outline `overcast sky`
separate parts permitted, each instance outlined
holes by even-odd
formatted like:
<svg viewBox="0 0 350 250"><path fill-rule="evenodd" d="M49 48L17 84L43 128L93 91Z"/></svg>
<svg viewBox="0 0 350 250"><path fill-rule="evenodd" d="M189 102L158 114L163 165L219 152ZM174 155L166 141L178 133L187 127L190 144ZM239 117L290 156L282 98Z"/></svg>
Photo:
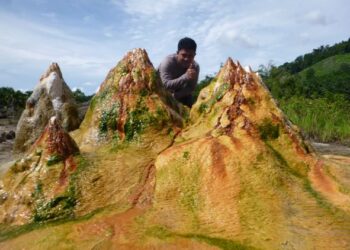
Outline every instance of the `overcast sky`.
<svg viewBox="0 0 350 250"><path fill-rule="evenodd" d="M0 87L7 86L23 90L32 90L51 62L57 62L60 66L65 80L72 89L80 88L87 94L93 93L103 81L109 70L131 49L140 47L145 48L154 66L157 67L165 55L176 52L178 40L186 35L196 40L198 46L196 59L201 67L200 78L218 71L221 64L229 57L240 61L242 65L250 65L255 71L261 63L265 65L272 61L276 66L289 61L322 45L330 45L350 38L350 0L344 0L199 0L71 0L52 1L46 0L0 0Z"/></svg>

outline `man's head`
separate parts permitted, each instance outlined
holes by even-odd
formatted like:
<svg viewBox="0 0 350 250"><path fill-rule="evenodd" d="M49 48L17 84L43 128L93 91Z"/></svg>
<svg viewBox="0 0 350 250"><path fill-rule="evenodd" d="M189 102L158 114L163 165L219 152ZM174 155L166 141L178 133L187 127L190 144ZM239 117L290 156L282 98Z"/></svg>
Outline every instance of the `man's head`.
<svg viewBox="0 0 350 250"><path fill-rule="evenodd" d="M196 54L196 50L197 46L194 40L190 38L186 37L184 38L182 38L178 43L177 60L180 65L185 68L188 68L191 64L193 61Z"/></svg>

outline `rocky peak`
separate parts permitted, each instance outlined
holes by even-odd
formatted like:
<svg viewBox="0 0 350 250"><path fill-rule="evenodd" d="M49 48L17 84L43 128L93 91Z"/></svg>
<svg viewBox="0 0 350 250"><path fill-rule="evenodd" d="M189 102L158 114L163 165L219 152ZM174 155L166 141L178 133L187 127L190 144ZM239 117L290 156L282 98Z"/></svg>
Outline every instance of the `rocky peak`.
<svg viewBox="0 0 350 250"><path fill-rule="evenodd" d="M99 142L118 137L121 142L125 140L130 141L140 137L147 130L157 127L158 130L167 130L173 127L181 127L183 123L182 115L186 113L186 109L176 101L168 92L163 89L160 79L157 74L144 49L134 49L126 54L122 60L109 72L93 100L82 125L79 137L87 142L92 141ZM81 133L85 133L84 137Z"/></svg>
<svg viewBox="0 0 350 250"><path fill-rule="evenodd" d="M35 144L35 148L36 147L40 146L46 149L48 155L55 155L60 158L65 159L69 156L79 153L79 149L75 142L69 135L62 127L58 119L55 116L51 117L43 135L39 139Z"/></svg>
<svg viewBox="0 0 350 250"><path fill-rule="evenodd" d="M264 127L274 128L276 131L281 129L291 137L301 151L308 151L302 149L304 144L297 130L288 120L279 108L266 87L257 74L251 71L247 71L241 66L239 62L235 63L230 57L210 85L201 91L197 102L191 110L191 121L194 123L205 123L206 129L203 129L202 133L220 134L227 133L236 138L244 137L246 134L259 140L261 137L265 137ZM187 132L184 131L185 137ZM190 132L191 136L194 135Z"/></svg>
<svg viewBox="0 0 350 250"><path fill-rule="evenodd" d="M60 69L57 63L52 63L47 70L41 77L39 82L33 91L32 95L28 98L26 106L17 125L17 131L18 135L16 138L14 146L14 152L19 153L26 151L29 147L41 134L48 123L50 117L57 116L61 122L62 127L67 131L71 131L79 127L80 121L78 114L78 110L72 93L68 86L63 79Z"/></svg>
<svg viewBox="0 0 350 250"><path fill-rule="evenodd" d="M40 78L40 81L44 80L43 79L48 77L51 73L55 72L59 77L59 78L63 79L63 78L59 65L57 63L53 62L46 71Z"/></svg>

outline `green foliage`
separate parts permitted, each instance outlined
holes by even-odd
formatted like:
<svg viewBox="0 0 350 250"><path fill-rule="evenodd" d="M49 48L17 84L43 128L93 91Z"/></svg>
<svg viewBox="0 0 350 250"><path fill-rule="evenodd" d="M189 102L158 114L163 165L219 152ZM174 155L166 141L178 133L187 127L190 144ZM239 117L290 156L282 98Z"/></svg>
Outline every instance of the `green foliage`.
<svg viewBox="0 0 350 250"><path fill-rule="evenodd" d="M80 89L75 89L77 90L73 91L73 95L75 99L76 102L81 103L89 101L93 96L93 95L86 96Z"/></svg>
<svg viewBox="0 0 350 250"><path fill-rule="evenodd" d="M41 182L37 184L33 193L31 194L34 199L35 203L33 214L33 222L41 222L51 220L56 220L73 216L74 214L73 210L76 204L76 196L77 198L76 191L75 182L70 181L69 186L65 193L50 200L46 201L43 191L43 186Z"/></svg>
<svg viewBox="0 0 350 250"><path fill-rule="evenodd" d="M350 140L350 119L349 115L350 99L350 40L330 46L322 46L311 53L298 57L294 62L286 63L281 66L277 67L270 65L267 67L260 65L259 72L272 94L279 102L281 107L288 117L303 130L308 137L319 141L328 142L336 141L349 144Z"/></svg>
<svg viewBox="0 0 350 250"><path fill-rule="evenodd" d="M21 110L25 108L26 101L28 98L32 93L31 91L22 92L18 90L16 92L13 88L9 87L1 87L0 90L0 108L8 108L12 106L16 110Z"/></svg>
<svg viewBox="0 0 350 250"><path fill-rule="evenodd" d="M117 126L117 122L119 109L120 105L119 103L116 103L112 105L112 107L108 110L106 110L102 111L102 113L99 124L99 131L101 134L105 134L109 129L113 131L116 130Z"/></svg>
<svg viewBox="0 0 350 250"><path fill-rule="evenodd" d="M321 46L318 48L313 50L313 52L297 57L294 61L290 63L286 63L281 66L283 69L293 74L297 73L318 62L322 61L323 59L331 57L331 56L343 54L350 53L350 39L347 40L349 41L344 41L336 44L332 46L327 45L325 46Z"/></svg>
<svg viewBox="0 0 350 250"><path fill-rule="evenodd" d="M47 166L51 166L57 163L62 161L63 160L61 156L54 154L55 155L51 155L47 161Z"/></svg>
<svg viewBox="0 0 350 250"><path fill-rule="evenodd" d="M74 195L66 194L68 195L64 195L56 197L51 200L47 203L42 202L37 204L35 211L34 210L33 222L40 222L49 220L53 219L55 220L68 217L72 217L73 215L73 209L76 204L76 199Z"/></svg>
<svg viewBox="0 0 350 250"><path fill-rule="evenodd" d="M193 93L193 95L194 101L195 103L198 98L200 91L207 86L212 82L213 79L214 81L214 77L209 75L207 75L206 74L205 79L204 79L197 84L195 89Z"/></svg>
<svg viewBox="0 0 350 250"><path fill-rule="evenodd" d="M222 98L225 94L229 88L231 86L227 83L223 83L223 84L219 86L219 87L214 93L211 98L207 101L200 104L199 111L201 113L205 112L209 112L214 104Z"/></svg>
<svg viewBox="0 0 350 250"><path fill-rule="evenodd" d="M152 125L161 128L164 124L168 118L167 117L167 113L161 107L157 107L156 112L151 113L146 105L142 96L140 96L135 109L128 113L128 117L124 126L125 138L128 142L138 137L148 126Z"/></svg>
<svg viewBox="0 0 350 250"><path fill-rule="evenodd" d="M263 79L271 91L273 96L278 99L287 99L295 95L302 96L309 98L313 98L324 97L330 94L344 94L350 101L350 54L342 54L344 55L339 55L328 58L310 67L305 69L299 73L295 74L290 73L281 66L277 67L272 66L268 74Z"/></svg>
<svg viewBox="0 0 350 250"><path fill-rule="evenodd" d="M129 115L124 127L125 135L127 137L125 137L127 141L130 141L139 135L140 135L143 130L144 130L148 123L150 123L152 120L151 116L148 115L148 109L147 107L143 107L141 108L137 108L129 113Z"/></svg>
<svg viewBox="0 0 350 250"><path fill-rule="evenodd" d="M77 176L88 166L88 162L80 156L76 156L75 159L78 163L77 169L69 177L69 183L67 188L64 193L49 200L45 197L43 188L44 188L41 182L38 183L32 195L34 200L33 223L51 221L55 221L68 218L74 218L74 209L76 205L78 197L79 197L78 192Z"/></svg>
<svg viewBox="0 0 350 250"><path fill-rule="evenodd" d="M281 100L280 105L282 109L286 114L294 123L299 125L308 136L313 139L326 142L339 141L344 143L348 142L350 135L350 115L349 111L350 107L350 102L344 96L338 95L334 95L327 98L319 98L313 99L295 96L287 100Z"/></svg>

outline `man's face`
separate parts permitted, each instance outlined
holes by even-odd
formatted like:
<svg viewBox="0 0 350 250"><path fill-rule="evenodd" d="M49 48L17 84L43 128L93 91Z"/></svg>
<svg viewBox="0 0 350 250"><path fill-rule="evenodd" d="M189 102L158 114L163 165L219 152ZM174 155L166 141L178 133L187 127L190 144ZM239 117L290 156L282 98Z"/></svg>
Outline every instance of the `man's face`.
<svg viewBox="0 0 350 250"><path fill-rule="evenodd" d="M196 55L195 51L187 49L182 49L177 52L177 61L182 67L187 69L194 60L195 55Z"/></svg>

